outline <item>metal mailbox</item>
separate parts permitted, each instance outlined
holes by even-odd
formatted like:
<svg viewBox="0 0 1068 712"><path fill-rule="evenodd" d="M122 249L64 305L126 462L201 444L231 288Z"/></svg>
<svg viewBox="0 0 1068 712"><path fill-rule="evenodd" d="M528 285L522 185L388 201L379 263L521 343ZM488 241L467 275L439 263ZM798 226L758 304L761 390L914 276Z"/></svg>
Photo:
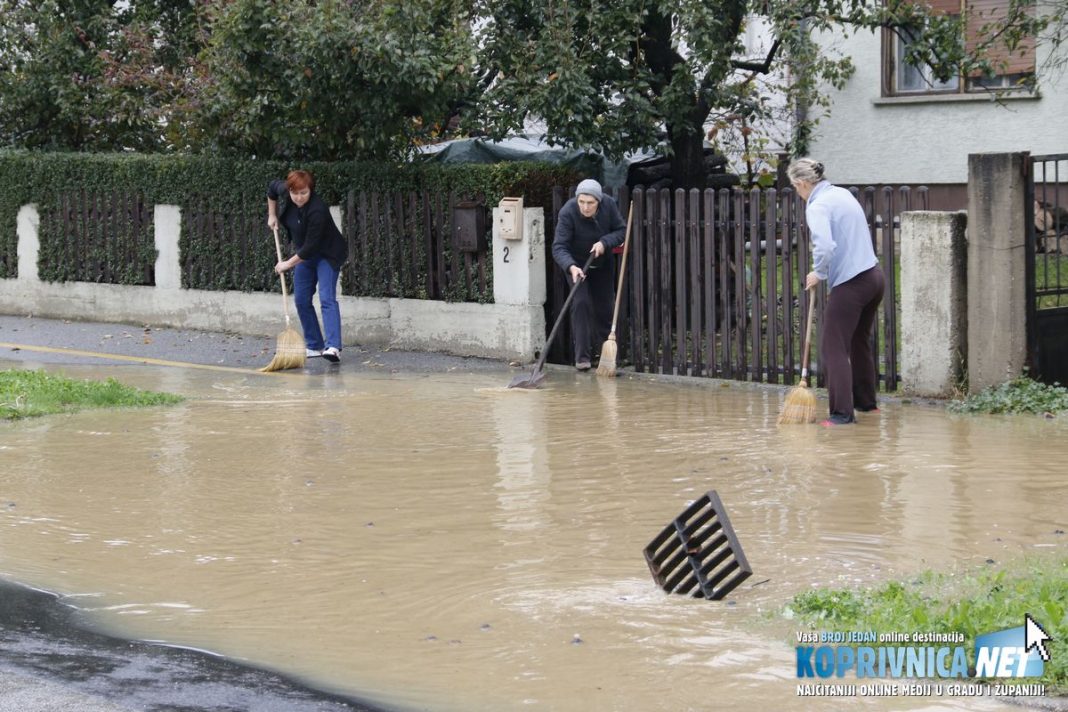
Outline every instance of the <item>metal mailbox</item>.
<svg viewBox="0 0 1068 712"><path fill-rule="evenodd" d="M504 197L500 202L496 220L497 233L504 240L522 240L523 201L523 197Z"/></svg>
<svg viewBox="0 0 1068 712"><path fill-rule="evenodd" d="M465 252L483 252L487 249L485 207L480 201L462 201L455 204L452 215L453 231L453 244L456 249Z"/></svg>

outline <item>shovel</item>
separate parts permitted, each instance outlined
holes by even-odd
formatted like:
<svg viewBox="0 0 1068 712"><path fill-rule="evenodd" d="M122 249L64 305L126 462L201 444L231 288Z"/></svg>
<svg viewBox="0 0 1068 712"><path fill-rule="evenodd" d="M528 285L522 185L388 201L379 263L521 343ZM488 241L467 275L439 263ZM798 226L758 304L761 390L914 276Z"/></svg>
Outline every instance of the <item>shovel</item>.
<svg viewBox="0 0 1068 712"><path fill-rule="evenodd" d="M541 354L529 376L520 375L515 377L508 386L508 388L515 388L534 389L538 388L547 375L542 371L548 350L568 310L570 304L579 285L584 280L580 279L574 282L552 329L541 350ZM594 258L594 254L591 252L582 269L584 275Z"/></svg>

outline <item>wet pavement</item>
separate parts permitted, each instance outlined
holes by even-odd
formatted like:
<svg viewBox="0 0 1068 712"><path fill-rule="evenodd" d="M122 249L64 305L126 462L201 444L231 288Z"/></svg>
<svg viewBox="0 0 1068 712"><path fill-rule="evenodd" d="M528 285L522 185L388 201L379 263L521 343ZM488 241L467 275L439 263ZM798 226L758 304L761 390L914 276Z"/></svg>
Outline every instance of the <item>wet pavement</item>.
<svg viewBox="0 0 1068 712"><path fill-rule="evenodd" d="M135 363L140 359L191 363L216 368L256 369L269 363L275 352L276 338L132 325L45 319L0 315L0 361L28 359L38 363L101 364ZM320 358L308 359L305 370L309 373L326 373L334 371L361 373L401 373L481 372L498 371L503 367L500 361L421 352L398 351L372 347L351 346L344 349L341 364L331 364ZM93 356L78 351L100 353ZM34 348L18 348L23 345Z"/></svg>
<svg viewBox="0 0 1068 712"><path fill-rule="evenodd" d="M0 572L42 589L62 593L55 605L75 611L62 625L125 640L169 641L163 651L207 650L333 694L403 709L464 710L538 709L659 710L706 709L711 693L740 709L797 709L787 621L766 618L798 591L819 586L864 586L924 570L951 571L1061 549L1065 544L1063 423L1041 419L957 416L893 399L849 429L777 428L784 389L728 382L640 377L605 379L560 368L540 391L509 391L503 387L519 369L494 361L349 348L340 367L312 360L304 373L253 374L273 353L274 339L0 317L0 358L91 379L114 375L130 385L181 393L190 400L173 408L97 411L12 424L0 445ZM650 580L640 549L689 501L713 487L720 493L756 574L721 605L664 595ZM869 709L1004 709L994 700L888 700L863 700ZM159 663L115 658L102 678L141 674ZM207 679L248 690L261 687L211 668ZM174 658L174 668L195 677L208 661ZM187 694L191 709L208 709L195 686Z"/></svg>
<svg viewBox="0 0 1068 712"><path fill-rule="evenodd" d="M255 710L265 712L327 712L376 709L369 704L316 690L293 679L195 650L125 640L93 632L84 621L50 594L0 580L0 712L118 712ZM6 361L30 362L36 365L137 365L138 359L200 365L214 368L256 369L272 360L276 338L121 324L71 321L0 315L0 369ZM343 351L341 364L330 364L321 359L309 359L304 373L440 373L500 371L504 365L493 360L350 346Z"/></svg>

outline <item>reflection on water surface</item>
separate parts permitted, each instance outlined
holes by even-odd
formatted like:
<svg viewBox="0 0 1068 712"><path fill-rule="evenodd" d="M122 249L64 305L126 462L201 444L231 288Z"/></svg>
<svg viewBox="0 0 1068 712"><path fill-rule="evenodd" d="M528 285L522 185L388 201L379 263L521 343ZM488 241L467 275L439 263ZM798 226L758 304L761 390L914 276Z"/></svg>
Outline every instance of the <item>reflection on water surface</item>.
<svg viewBox="0 0 1068 712"><path fill-rule="evenodd" d="M115 375L131 385L184 393L190 401L168 409L85 413L0 426L0 575L63 593L109 632L203 648L295 674L334 691L355 693L403 708L450 710L550 709L649 710L708 709L716 698L742 709L798 708L791 629L760 617L810 586L863 584L928 568L943 569L1011 558L1041 546L1062 545L1068 485L1058 473L1068 455L1063 424L1028 419L954 417L937 410L891 403L853 429L776 428L783 392L764 388L699 386L554 373L544 391L507 391L508 374L373 377L342 373L296 379L162 369L70 367L70 376ZM726 604L665 596L652 582L640 551L689 501L710 489L718 490L755 572ZM875 709L930 708L931 700L864 700ZM940 708L976 709L976 699L936 701Z"/></svg>

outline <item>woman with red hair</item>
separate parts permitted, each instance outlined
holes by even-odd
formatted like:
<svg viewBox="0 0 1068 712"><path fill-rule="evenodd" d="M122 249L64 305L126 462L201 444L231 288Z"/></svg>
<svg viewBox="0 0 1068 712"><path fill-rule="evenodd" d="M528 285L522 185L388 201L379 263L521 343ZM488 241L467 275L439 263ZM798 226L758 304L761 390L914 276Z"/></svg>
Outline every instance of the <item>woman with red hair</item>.
<svg viewBox="0 0 1068 712"><path fill-rule="evenodd" d="M292 256L275 264L275 271L280 274L292 269L296 309L302 326L308 357L321 357L334 363L339 363L342 348L341 321L336 295L340 269L348 255L348 248L326 205L314 191L314 177L308 171L294 170L289 173L285 181L272 179L267 190L268 227L273 230L282 224L296 251ZM318 288L325 339L311 299Z"/></svg>

